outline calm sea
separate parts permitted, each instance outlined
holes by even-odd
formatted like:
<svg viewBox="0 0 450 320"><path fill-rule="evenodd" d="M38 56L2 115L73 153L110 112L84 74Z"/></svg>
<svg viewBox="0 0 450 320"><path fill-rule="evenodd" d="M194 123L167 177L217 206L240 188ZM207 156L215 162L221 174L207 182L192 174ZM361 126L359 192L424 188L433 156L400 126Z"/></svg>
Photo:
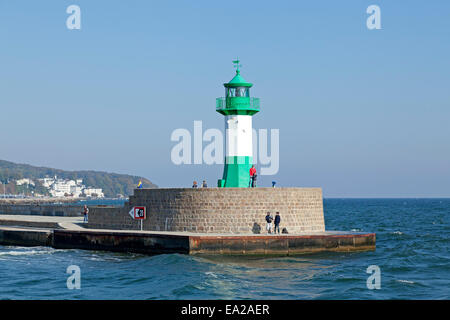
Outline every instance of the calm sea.
<svg viewBox="0 0 450 320"><path fill-rule="evenodd" d="M0 246L0 299L450 299L450 256L449 252L450 216L450 199L325 199L324 204L327 230L345 230L377 232L377 247L375 252L355 253L330 253L278 258L257 259L245 258L203 258L174 254L153 256L77 250L59 250L43 247L26 248ZM66 270L69 265L78 265L81 271L81 290L68 290L66 284L67 277ZM366 283L368 277L367 266L377 265L381 272L381 288L377 290L368 290Z"/></svg>

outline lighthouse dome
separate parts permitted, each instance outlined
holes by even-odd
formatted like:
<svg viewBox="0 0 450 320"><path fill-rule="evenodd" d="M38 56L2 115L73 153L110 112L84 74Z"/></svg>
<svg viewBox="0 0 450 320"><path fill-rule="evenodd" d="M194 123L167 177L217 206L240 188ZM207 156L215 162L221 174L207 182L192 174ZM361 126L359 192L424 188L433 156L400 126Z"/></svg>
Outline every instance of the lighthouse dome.
<svg viewBox="0 0 450 320"><path fill-rule="evenodd" d="M234 78L229 82L224 84L225 87L252 87L253 84L252 83L248 83L240 74L240 69L236 70L236 74Z"/></svg>

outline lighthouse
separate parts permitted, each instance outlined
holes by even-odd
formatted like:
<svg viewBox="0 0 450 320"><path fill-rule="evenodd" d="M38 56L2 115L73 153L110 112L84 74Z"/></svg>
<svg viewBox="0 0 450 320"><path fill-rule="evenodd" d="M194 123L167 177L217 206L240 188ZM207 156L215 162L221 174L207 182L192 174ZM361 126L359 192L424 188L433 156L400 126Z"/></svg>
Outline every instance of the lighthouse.
<svg viewBox="0 0 450 320"><path fill-rule="evenodd" d="M225 119L225 162L223 176L218 182L218 187L249 187L250 180L249 171L253 163L252 117L260 110L259 98L250 97L250 89L253 85L247 82L240 74L240 69L239 60L233 60L236 70L236 74L230 82L224 84L225 90L225 97L216 98L216 111L223 115Z"/></svg>

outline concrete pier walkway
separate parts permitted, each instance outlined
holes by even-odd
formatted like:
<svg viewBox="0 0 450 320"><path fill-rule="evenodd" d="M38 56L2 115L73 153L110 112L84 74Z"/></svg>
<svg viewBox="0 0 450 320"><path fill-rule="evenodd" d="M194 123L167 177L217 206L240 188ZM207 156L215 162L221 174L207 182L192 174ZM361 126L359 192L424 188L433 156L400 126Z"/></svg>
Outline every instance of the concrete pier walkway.
<svg viewBox="0 0 450 320"><path fill-rule="evenodd" d="M83 217L64 217L5 215L0 215L0 244L7 245L36 246L50 246L55 248L97 250L103 250L121 252L133 252L150 254L173 253L219 255L293 255L316 252L331 251L338 251L342 252L375 250L375 233L329 231L313 233L281 234L225 234L159 231L148 231L96 229L84 228Z"/></svg>

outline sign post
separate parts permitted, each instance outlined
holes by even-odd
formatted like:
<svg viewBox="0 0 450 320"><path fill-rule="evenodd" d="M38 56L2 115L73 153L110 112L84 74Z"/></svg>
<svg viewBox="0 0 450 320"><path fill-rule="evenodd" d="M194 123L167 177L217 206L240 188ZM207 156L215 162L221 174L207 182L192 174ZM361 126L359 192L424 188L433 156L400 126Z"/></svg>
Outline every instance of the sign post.
<svg viewBox="0 0 450 320"><path fill-rule="evenodd" d="M140 226L141 232L143 229L143 220L147 219L146 218L146 207L142 206L135 206L137 207L133 207L129 212L130 216L135 220L140 220Z"/></svg>

